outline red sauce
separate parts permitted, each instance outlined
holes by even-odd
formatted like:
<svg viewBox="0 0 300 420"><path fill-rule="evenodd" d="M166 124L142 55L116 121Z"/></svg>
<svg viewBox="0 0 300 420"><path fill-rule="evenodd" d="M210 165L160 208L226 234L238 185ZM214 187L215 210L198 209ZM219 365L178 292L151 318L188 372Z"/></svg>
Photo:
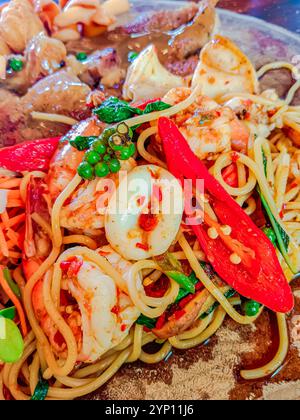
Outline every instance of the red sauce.
<svg viewBox="0 0 300 420"><path fill-rule="evenodd" d="M141 214L138 221L139 225L140 228L146 232L150 232L154 230L157 227L158 223L158 217L157 215L149 214Z"/></svg>
<svg viewBox="0 0 300 420"><path fill-rule="evenodd" d="M162 276L160 279L147 286L144 286L144 289L147 296L152 297L158 298L163 297L166 293L168 289L170 284L169 280L166 276Z"/></svg>

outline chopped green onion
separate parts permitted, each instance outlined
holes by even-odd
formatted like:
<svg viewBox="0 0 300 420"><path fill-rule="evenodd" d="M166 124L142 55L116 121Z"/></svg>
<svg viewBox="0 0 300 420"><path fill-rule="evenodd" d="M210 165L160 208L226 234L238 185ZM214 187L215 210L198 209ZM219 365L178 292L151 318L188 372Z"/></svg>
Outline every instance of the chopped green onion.
<svg viewBox="0 0 300 420"><path fill-rule="evenodd" d="M4 363L14 363L18 361L21 357L23 353L24 348L24 344L22 336L17 326L11 319L0 317L0 360Z"/></svg>

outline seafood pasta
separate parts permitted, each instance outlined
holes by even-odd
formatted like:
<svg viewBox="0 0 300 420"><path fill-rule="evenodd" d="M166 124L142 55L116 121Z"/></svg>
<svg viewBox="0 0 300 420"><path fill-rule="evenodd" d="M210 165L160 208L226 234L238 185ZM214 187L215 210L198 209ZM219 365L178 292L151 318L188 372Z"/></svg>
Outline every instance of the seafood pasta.
<svg viewBox="0 0 300 420"><path fill-rule="evenodd" d="M300 84L296 82L285 99L279 98L274 90L260 91L259 78L268 70L280 67L293 68L287 63L270 64L256 72L248 58L229 40L216 35L202 50L193 78L183 86L168 79L163 91L164 75L160 83L139 73L150 50L146 50L133 63L124 86L124 97L135 102L125 102L115 97L101 98L95 106L92 118L78 122L65 137L25 143L0 152L1 179L0 282L7 304L2 308L0 321L6 332L0 339L0 358L3 364L0 374L0 398L28 399L74 399L91 393L110 380L123 364L139 360L150 365L165 360L172 348L184 350L201 345L221 327L226 316L243 325L253 324L264 310L276 312L279 332L279 348L273 360L257 369L240 371L242 378L251 380L270 375L283 364L289 345L286 316L295 306L290 283L299 271L300 215L300 107L292 105L293 97ZM156 353L148 352L146 345L154 342L160 346Z"/></svg>

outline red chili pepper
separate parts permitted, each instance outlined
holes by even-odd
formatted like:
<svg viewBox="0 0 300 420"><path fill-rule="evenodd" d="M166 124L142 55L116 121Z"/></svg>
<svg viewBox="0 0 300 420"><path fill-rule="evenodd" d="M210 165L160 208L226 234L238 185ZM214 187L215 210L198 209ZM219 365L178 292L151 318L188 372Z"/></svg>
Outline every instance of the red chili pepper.
<svg viewBox="0 0 300 420"><path fill-rule="evenodd" d="M165 325L166 321L166 317L167 315L165 311L158 319L156 323L155 328L159 330L160 329Z"/></svg>
<svg viewBox="0 0 300 420"><path fill-rule="evenodd" d="M66 261L62 261L60 264L60 267L64 274L71 277L72 276L76 276L78 273L80 269L83 264L83 261L79 260L76 256L68 258Z"/></svg>
<svg viewBox="0 0 300 420"><path fill-rule="evenodd" d="M141 214L138 222L139 223L139 227L146 232L150 232L154 230L158 224L158 219L157 215L151 214Z"/></svg>
<svg viewBox="0 0 300 420"><path fill-rule="evenodd" d="M222 171L222 175L225 182L230 186L236 188L238 187L238 176L237 167L235 163L232 163L231 165L227 167Z"/></svg>
<svg viewBox="0 0 300 420"><path fill-rule="evenodd" d="M149 251L149 246L147 244L137 243L136 246L137 248L147 251Z"/></svg>
<svg viewBox="0 0 300 420"><path fill-rule="evenodd" d="M166 293L170 285L169 279L165 276L162 276L160 279L144 287L145 292L147 296L152 297L158 298L163 297Z"/></svg>
<svg viewBox="0 0 300 420"><path fill-rule="evenodd" d="M158 98L149 100L146 101L138 103L140 102L138 102L132 105L132 107L137 108L139 108L141 110L146 110L144 109L148 106L146 105L159 101L161 101L161 98Z"/></svg>
<svg viewBox="0 0 300 420"><path fill-rule="evenodd" d="M7 147L0 150L0 167L16 172L29 171L41 170L41 171L49 169L50 161L56 149L57 149L60 138L56 136L56 138L41 139L32 141L28 141L11 147Z"/></svg>
<svg viewBox="0 0 300 420"><path fill-rule="evenodd" d="M125 324L122 324L121 326L121 330L123 333L126 329L127 328Z"/></svg>
<svg viewBox="0 0 300 420"><path fill-rule="evenodd" d="M175 319L178 320L186 314L186 311L182 309L183 310L176 311L173 316L174 316Z"/></svg>
<svg viewBox="0 0 300 420"><path fill-rule="evenodd" d="M206 214L204 223L192 227L208 260L221 278L243 296L256 301L275 311L284 313L288 312L293 308L294 302L293 295L279 262L274 247L266 236L252 221L249 217L207 170L204 164L197 158L176 126L170 119L164 117L159 119L159 134L162 140L167 161L170 172L181 180L185 178L190 179L194 182L198 179L204 179L204 186L206 191L210 196L210 203L221 225L230 225L232 231L229 238L221 235L216 239L211 239L207 232L210 220ZM242 259L241 264L233 264L230 260L230 256L233 252L231 246L235 246L241 251Z"/></svg>
<svg viewBox="0 0 300 420"><path fill-rule="evenodd" d="M115 305L111 310L112 313L116 315L118 315L120 312L120 307L117 305Z"/></svg>

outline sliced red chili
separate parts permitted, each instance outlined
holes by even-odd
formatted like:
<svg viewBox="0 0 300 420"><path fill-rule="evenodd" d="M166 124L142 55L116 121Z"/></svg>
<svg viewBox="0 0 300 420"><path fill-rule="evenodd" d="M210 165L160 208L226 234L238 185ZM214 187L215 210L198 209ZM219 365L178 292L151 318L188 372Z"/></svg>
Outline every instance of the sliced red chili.
<svg viewBox="0 0 300 420"><path fill-rule="evenodd" d="M164 117L159 119L158 127L167 160L168 167L171 173L181 181L185 178L190 179L196 184L197 179L204 179L205 192L210 196L210 203L218 219L217 226L226 225L230 226L231 232L229 237L220 234L215 240L208 235L208 228L213 222L205 215L205 223L191 226L208 260L222 279L243 296L256 301L277 312L287 313L292 309L294 304L293 295L277 257L275 248L263 232L254 224L250 218L215 179L209 172L205 166L194 154L183 136L176 126L170 119ZM238 264L234 264L230 258L234 248L239 250L243 260Z"/></svg>

